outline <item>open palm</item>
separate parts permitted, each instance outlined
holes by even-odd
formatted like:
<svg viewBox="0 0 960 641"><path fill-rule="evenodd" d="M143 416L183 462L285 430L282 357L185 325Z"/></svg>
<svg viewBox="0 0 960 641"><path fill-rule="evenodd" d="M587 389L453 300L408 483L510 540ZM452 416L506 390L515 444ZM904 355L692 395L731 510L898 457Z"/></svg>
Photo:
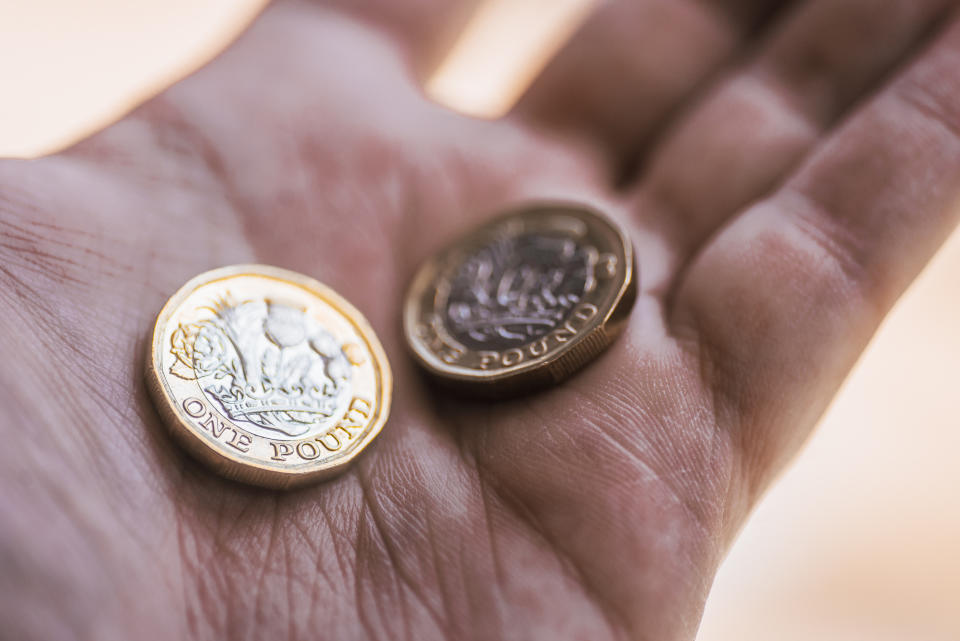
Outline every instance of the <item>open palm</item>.
<svg viewBox="0 0 960 641"><path fill-rule="evenodd" d="M960 193L960 3L947 0L812 0L776 4L759 0L616 0L605 3L505 120L483 123L449 113L422 97L413 78L443 23L464 3L363 1L274 5L223 57L102 133L57 157L0 163L0 438L0 622L12 639L691 639L718 561L758 494L804 438L883 315L951 229ZM187 278L218 265L266 262L315 276L348 297L372 321L391 359L396 381L393 414L380 438L342 477L288 494L247 487L215 477L169 442L140 381L146 336L160 306ZM450 399L425 384L404 352L399 320L402 292L417 263L484 217L529 198L566 198L599 204L630 227L638 251L641 294L624 337L585 371L553 390L511 402L484 404Z"/></svg>

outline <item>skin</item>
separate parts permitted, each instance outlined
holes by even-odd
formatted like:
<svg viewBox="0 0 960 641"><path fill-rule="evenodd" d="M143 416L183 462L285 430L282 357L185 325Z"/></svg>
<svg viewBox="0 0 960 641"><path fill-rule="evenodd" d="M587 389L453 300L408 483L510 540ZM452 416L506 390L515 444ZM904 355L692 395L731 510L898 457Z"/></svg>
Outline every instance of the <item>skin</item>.
<svg viewBox="0 0 960 641"><path fill-rule="evenodd" d="M807 0L784 4L752 0L613 0L603 5L504 120L478 121L450 113L421 96L417 83L471 7L468 2L344 2L275 4L222 57L109 128L64 153L34 161L0 161L0 622L15 639L692 639L718 562L763 489L800 446L886 312L951 230L960 208L960 3L946 0ZM255 260L316 276L349 298L370 319L391 358L396 380L393 415L380 438L343 476L296 493L261 490L222 480L186 456L166 435L141 383L145 340L162 302L189 277L216 266ZM624 337L582 372L556 389L508 403L474 403L446 398L425 384L405 353L398 319L404 286L420 261L479 221L526 198L570 198L599 205L629 226L639 255L641 294Z"/></svg>

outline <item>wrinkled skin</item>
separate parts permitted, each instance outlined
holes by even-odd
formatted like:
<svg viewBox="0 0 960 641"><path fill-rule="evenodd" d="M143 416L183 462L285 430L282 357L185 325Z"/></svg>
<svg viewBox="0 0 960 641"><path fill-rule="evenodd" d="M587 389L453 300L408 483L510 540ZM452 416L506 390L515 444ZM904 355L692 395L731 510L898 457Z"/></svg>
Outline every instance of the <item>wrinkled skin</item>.
<svg viewBox="0 0 960 641"><path fill-rule="evenodd" d="M947 0L805 0L785 6L759 0L622 0L605 3L504 120L481 122L453 114L423 98L416 82L469 7L465 1L277 3L219 59L109 128L62 154L34 161L0 161L0 625L9 639L692 639L717 564L759 493L801 444L886 311L952 229L960 196L960 3ZM341 478L287 494L247 487L215 477L171 443L146 396L141 378L145 338L161 305L188 277L217 266L254 260L314 275L351 299L372 322L392 359L396 380L393 414L380 438ZM405 353L398 320L403 288L418 262L478 221L525 198L571 198L599 204L630 227L639 253L641 294L624 337L580 374L553 390L512 402L480 404L448 399L425 384Z"/></svg>

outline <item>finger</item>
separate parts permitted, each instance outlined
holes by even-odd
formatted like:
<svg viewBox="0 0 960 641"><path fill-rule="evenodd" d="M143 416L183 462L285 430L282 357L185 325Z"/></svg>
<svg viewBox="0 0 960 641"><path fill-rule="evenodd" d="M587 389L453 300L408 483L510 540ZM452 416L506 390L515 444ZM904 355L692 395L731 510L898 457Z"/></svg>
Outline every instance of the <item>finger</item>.
<svg viewBox="0 0 960 641"><path fill-rule="evenodd" d="M812 425L887 310L955 225L960 203L960 20L956 19L927 52L818 150L776 194L745 212L707 247L693 264L676 298L672 318L678 335L693 337L705 364L704 374L716 395L716 411L737 435L754 479L762 482Z"/></svg>
<svg viewBox="0 0 960 641"><path fill-rule="evenodd" d="M397 2L390 0L321 0L324 4L345 12L368 24L375 25L389 34L406 53L412 66L419 75L424 74L435 66L438 60L450 46L475 10L485 0L409 0L405 2Z"/></svg>
<svg viewBox="0 0 960 641"><path fill-rule="evenodd" d="M517 105L515 112L518 116L565 133L586 137L607 151L612 162L618 164L635 155L650 139L667 116L708 77L737 51L739 45L783 3L758 0L709 0L702 2L667 0L613 0L602 5L544 71Z"/></svg>
<svg viewBox="0 0 960 641"><path fill-rule="evenodd" d="M867 91L876 85L909 50L928 37L932 26L941 22L948 7L958 4L951 0L813 0L783 21L757 55L722 83L663 141L637 191L645 226L667 238L676 251L675 260L682 261L729 216L768 191L803 157L821 136Z"/></svg>

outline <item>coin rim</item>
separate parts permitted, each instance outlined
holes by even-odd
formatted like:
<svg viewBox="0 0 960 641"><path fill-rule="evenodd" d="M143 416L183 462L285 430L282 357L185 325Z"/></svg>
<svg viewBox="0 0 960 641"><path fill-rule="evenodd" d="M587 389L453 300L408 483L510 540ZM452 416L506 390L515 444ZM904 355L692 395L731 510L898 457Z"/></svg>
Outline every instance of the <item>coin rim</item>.
<svg viewBox="0 0 960 641"><path fill-rule="evenodd" d="M620 309L625 302L631 309L637 297L629 292L637 290L635 253L630 236L622 224L592 206L566 201L533 201L510 209L477 225L437 251L420 265L406 290L403 323L405 342L419 365L432 375L445 382L470 383L474 388L496 387L525 373L552 374L552 367L600 330L604 331L613 319L615 326L605 332L609 339L597 355L615 339L622 329L615 321L629 310ZM439 273L439 265L464 244L464 239L473 236L499 224L504 220L524 214L554 209L558 213L571 212L590 215L613 230L624 249L624 279L606 314L592 319L589 329L554 352L492 372L448 365L433 354L416 336L414 329L418 322L421 297L429 285L429 275Z"/></svg>
<svg viewBox="0 0 960 641"><path fill-rule="evenodd" d="M387 356L375 332L363 314L331 288L314 279L294 271L263 264L237 264L218 268L204 272L190 279L169 298L159 313L153 327L145 371L147 387L156 407L175 438L193 455L222 475L246 483L277 489L287 489L332 477L340 473L377 438L388 418L391 410L393 377ZM376 416L369 430L362 440L348 452L314 464L305 464L297 469L285 469L254 459L242 458L216 446L196 431L189 420L182 412L163 374L163 331L173 314L186 298L201 286L218 281L245 275L263 277L292 284L319 298L347 320L366 343L372 359L380 395ZM232 425L236 424L217 409L221 417Z"/></svg>

